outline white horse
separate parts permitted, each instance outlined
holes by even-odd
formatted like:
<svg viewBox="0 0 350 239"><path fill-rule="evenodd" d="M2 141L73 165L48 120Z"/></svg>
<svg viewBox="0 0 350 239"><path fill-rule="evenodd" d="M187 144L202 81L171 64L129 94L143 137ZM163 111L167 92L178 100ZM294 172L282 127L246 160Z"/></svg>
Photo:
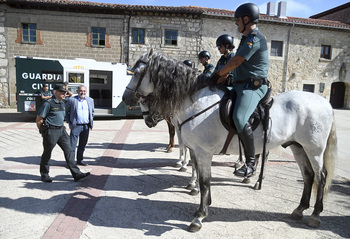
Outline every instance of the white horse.
<svg viewBox="0 0 350 239"><path fill-rule="evenodd" d="M187 154L188 149L182 140L181 133L178 126L180 124L172 117L167 117L167 119L154 109L151 102L147 99L143 99L140 103L142 114L146 125L151 128L156 126L160 121L164 120L170 120L175 129L178 138L179 152L179 159L176 163L175 167L179 167L179 171L183 172L187 171L187 167L189 163L189 158L188 160ZM192 171L192 176L186 188L186 189L191 190L189 195L197 195L199 192L199 186L197 178L198 178L197 172L193 164ZM190 156L194 153L190 151Z"/></svg>
<svg viewBox="0 0 350 239"><path fill-rule="evenodd" d="M225 143L227 132L220 120L218 103L225 92L217 88L211 90L207 87L198 90L198 73L190 68L184 67L182 63L150 50L137 61L133 69L134 74L123 95L125 105L134 105L143 99L147 99L151 94L156 108L164 115L171 114L177 122L187 121L181 128L181 136L186 146L192 150L196 167L198 171L201 197L199 207L189 228L192 232L200 230L202 226L202 220L208 216L208 210L211 203L210 189L211 171L211 163L213 155L219 153ZM268 134L269 138L266 147L267 151L280 145L291 148L296 161L300 168L304 182L304 189L299 206L292 212L291 216L296 219L302 219L304 209L309 208L312 186L315 181L316 201L313 212L308 221L308 226L317 227L320 223L320 214L323 209L323 198L329 187L332 179L337 148L334 117L332 108L326 99L316 94L298 91L290 91L274 96L274 102L270 110L271 123ZM260 124L254 132L254 137L257 155L263 151L263 128ZM239 149L237 137L234 137L228 148L227 153L238 154ZM192 120L186 121L192 116Z"/></svg>

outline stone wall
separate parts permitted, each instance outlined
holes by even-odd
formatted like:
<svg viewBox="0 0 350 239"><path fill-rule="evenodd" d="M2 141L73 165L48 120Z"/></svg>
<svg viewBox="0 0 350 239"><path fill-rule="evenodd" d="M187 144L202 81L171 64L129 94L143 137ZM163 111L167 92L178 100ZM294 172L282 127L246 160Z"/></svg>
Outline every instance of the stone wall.
<svg viewBox="0 0 350 239"><path fill-rule="evenodd" d="M99 61L128 63L131 67L143 53L152 48L180 61L187 60L194 62L196 68L203 69L196 57L201 50L208 50L212 55L211 61L215 66L220 56L215 44L217 37L223 34L231 34L237 49L241 36L232 18L221 16L199 15L157 14L153 13L132 15L91 14L63 12L54 11L26 10L7 8L6 13L0 11L0 37L8 41L0 41L0 81L1 85L0 94L0 102L4 102L3 98L9 94L11 106L15 104L16 81L15 74L14 57L18 55L39 57L68 59L81 58L87 58ZM345 29L326 28L281 22L262 21L257 25L266 37L270 49L272 40L283 41L283 53L282 57L270 56L269 80L272 84L274 94L294 89L303 90L303 84L311 84L315 86L315 92L329 99L332 82L340 80L339 75L342 74L341 80L350 83L350 31ZM23 22L36 23L41 37L42 44L26 44L16 43L18 30ZM105 27L109 38L110 47L96 48L86 46L91 27ZM173 46L164 45L164 29L175 29L179 31L178 46ZM145 44L131 44L131 28L144 28L146 32ZM330 60L320 59L321 45L332 45L332 54ZM320 83L325 83L325 90L320 93ZM346 107L350 108L350 97L347 97ZM347 89L348 96L350 89Z"/></svg>
<svg viewBox="0 0 350 239"><path fill-rule="evenodd" d="M8 107L9 100L8 97L9 93L8 82L8 68L7 49L7 28L5 28L5 19L6 17L4 9L0 9L0 108Z"/></svg>
<svg viewBox="0 0 350 239"><path fill-rule="evenodd" d="M98 61L115 62L124 62L121 49L124 23L124 16L114 15L71 13L48 11L11 9L6 12L7 18L6 22L9 47L9 62L10 76L11 102L15 102L16 83L15 76L15 56L25 56L40 57L60 59L70 59L81 58L94 59ZM21 29L21 23L37 23L37 29L40 33L42 44L28 44L16 43L18 29ZM86 46L91 31L91 27L105 27L109 38L110 47L101 48L97 47Z"/></svg>
<svg viewBox="0 0 350 239"><path fill-rule="evenodd" d="M198 64L197 55L200 48L200 44L201 20L194 18L190 15L186 17L149 16L132 16L130 20L130 28L144 28L146 37L145 44L129 44L129 65L134 65L141 55L151 48L153 48L162 53L179 61L190 60L194 63L197 68ZM165 45L163 41L165 29L178 30L178 42L177 46L169 45ZM131 36L129 36L129 42L131 42Z"/></svg>

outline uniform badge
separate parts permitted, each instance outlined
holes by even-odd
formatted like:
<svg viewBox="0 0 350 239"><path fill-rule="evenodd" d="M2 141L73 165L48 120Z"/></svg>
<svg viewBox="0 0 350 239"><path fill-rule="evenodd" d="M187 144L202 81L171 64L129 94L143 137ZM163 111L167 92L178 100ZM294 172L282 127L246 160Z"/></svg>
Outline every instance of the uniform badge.
<svg viewBox="0 0 350 239"><path fill-rule="evenodd" d="M254 37L250 38L250 39L247 43L248 46L252 47L254 42L255 37Z"/></svg>

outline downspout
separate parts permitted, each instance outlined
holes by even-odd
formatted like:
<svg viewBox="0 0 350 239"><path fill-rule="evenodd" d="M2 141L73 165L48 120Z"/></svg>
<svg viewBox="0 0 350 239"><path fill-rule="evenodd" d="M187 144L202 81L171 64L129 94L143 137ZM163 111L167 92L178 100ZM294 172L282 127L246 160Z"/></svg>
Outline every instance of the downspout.
<svg viewBox="0 0 350 239"><path fill-rule="evenodd" d="M290 44L290 40L291 32L295 25L294 21L293 24L291 28L289 29L287 41L287 45L285 57L284 62L284 67L282 82L282 92L285 92L286 90L287 80L288 66L289 52Z"/></svg>
<svg viewBox="0 0 350 239"><path fill-rule="evenodd" d="M133 13L133 12L132 10L129 16L127 28L127 36L126 40L127 48L125 63L126 61L127 66L129 66L129 62L130 46L130 27L131 17Z"/></svg>

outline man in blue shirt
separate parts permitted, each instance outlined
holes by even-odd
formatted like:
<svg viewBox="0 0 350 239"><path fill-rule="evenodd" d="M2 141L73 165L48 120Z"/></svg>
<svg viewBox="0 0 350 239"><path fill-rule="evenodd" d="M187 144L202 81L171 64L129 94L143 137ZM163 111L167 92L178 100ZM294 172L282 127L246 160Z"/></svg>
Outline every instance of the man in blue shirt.
<svg viewBox="0 0 350 239"><path fill-rule="evenodd" d="M265 37L258 29L257 25L259 18L259 9L254 3L247 3L239 6L235 12L235 17L239 32L243 34L240 44L235 55L222 69L218 71L216 75L212 75L212 81L219 81L226 74L234 69L234 80L233 89L237 94L233 116L233 120L237 129L238 134L242 142L246 159L246 164L240 169L235 171L235 175L239 176L248 177L252 176L256 169L255 151L253 133L250 125L248 121L260 100L264 97L268 89L268 82L267 80L269 64L267 43Z"/></svg>
<svg viewBox="0 0 350 239"><path fill-rule="evenodd" d="M77 90L78 95L70 98L66 104L66 122L68 123L71 130L70 137L71 146L75 154L77 144L79 139L77 154L77 164L85 166L89 164L83 161L83 155L87 142L88 142L89 132L93 127L94 106L94 102L92 98L86 96L87 91L85 85L80 85Z"/></svg>

